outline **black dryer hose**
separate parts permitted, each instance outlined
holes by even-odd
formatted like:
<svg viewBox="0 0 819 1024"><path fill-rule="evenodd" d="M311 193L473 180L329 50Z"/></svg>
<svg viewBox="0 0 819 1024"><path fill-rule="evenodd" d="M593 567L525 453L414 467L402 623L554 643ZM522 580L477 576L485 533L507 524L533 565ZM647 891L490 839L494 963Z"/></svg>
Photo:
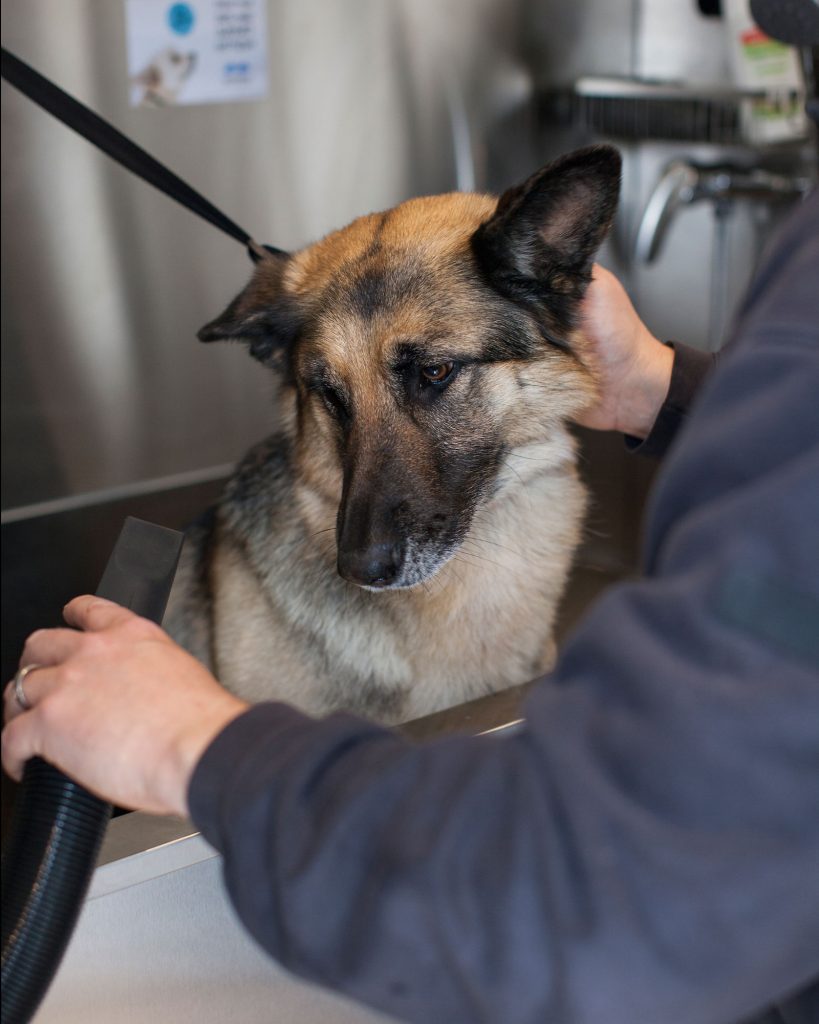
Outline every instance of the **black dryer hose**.
<svg viewBox="0 0 819 1024"><path fill-rule="evenodd" d="M56 972L74 928L89 884L112 808L38 757L26 764L12 824L12 832L3 856L2 929L2 1024L26 1024L34 1014ZM124 525L97 590L98 595L113 600L154 621L161 622L178 561L183 537L181 533L128 517Z"/></svg>

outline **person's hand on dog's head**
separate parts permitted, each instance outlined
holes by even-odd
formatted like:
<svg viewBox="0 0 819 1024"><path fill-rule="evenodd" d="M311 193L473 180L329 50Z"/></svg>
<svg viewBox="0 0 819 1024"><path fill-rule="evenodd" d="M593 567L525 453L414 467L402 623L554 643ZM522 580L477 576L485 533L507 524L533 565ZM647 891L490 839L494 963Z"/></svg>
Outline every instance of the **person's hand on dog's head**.
<svg viewBox="0 0 819 1024"><path fill-rule="evenodd" d="M599 391L597 400L578 417L579 424L596 429L617 431L639 438L647 436L667 395L674 357L673 351L654 336L638 316L626 292L616 277L600 265L595 264L592 279L581 308L582 358L597 380Z"/></svg>
<svg viewBox="0 0 819 1024"><path fill-rule="evenodd" d="M34 756L42 757L101 798L121 806L158 813L187 814L187 787L194 767L214 736L249 706L222 688L205 667L175 644L160 628L110 601L88 595L69 602L64 613L67 624L77 628L35 631L25 645L20 665L36 666L25 676L24 695L31 709L22 710L11 682L6 688L2 764L12 778L20 779L24 762Z"/></svg>

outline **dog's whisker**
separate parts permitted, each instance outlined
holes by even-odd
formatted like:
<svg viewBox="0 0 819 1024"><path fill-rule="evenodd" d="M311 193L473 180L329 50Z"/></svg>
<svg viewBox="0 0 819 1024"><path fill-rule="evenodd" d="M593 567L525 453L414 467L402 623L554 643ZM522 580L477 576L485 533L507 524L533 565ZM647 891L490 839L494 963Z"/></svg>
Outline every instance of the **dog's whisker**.
<svg viewBox="0 0 819 1024"><path fill-rule="evenodd" d="M506 458L516 458L525 461L542 463L551 461L548 457L539 457L523 455L516 452L506 452Z"/></svg>
<svg viewBox="0 0 819 1024"><path fill-rule="evenodd" d="M467 549L465 545L462 545L460 551L472 558L475 558L484 563L495 566L497 568L509 571L511 567L502 563L496 562L477 552Z"/></svg>
<svg viewBox="0 0 819 1024"><path fill-rule="evenodd" d="M450 581L449 578L452 572L452 560L450 559L443 564L428 580L434 587L438 595L446 589Z"/></svg>
<svg viewBox="0 0 819 1024"><path fill-rule="evenodd" d="M472 533L471 535L471 539L480 544L487 544L521 557L525 557L525 553L522 549L502 544L500 542Z"/></svg>
<svg viewBox="0 0 819 1024"><path fill-rule="evenodd" d="M464 581L455 568L454 563L456 559L453 558L448 561L439 574L436 574L436 579L439 579L441 593L444 589L448 581L442 578L445 573L447 576L453 576L458 584L462 586Z"/></svg>
<svg viewBox="0 0 819 1024"><path fill-rule="evenodd" d="M508 467L511 471L516 476L522 487L525 487L525 483L523 479L515 468L507 463Z"/></svg>
<svg viewBox="0 0 819 1024"><path fill-rule="evenodd" d="M430 593L432 597L439 596L446 589L447 581L444 577L444 572L443 570L429 579L430 587Z"/></svg>
<svg viewBox="0 0 819 1024"><path fill-rule="evenodd" d="M291 549L304 550L305 541L313 541L321 534L307 534L302 537L286 542L278 542L276 546L276 551L280 553L285 552Z"/></svg>
<svg viewBox="0 0 819 1024"><path fill-rule="evenodd" d="M462 548L458 555L454 556L453 560L467 567L473 571L485 571L485 565L488 561L479 556L469 552L464 553ZM492 565L498 569L504 569L508 570L509 567L505 567L496 563L489 562L488 564ZM472 559L478 559L474 562Z"/></svg>
<svg viewBox="0 0 819 1024"><path fill-rule="evenodd" d="M314 532L306 535L307 539L312 539L335 531L336 527L333 525L328 527Z"/></svg>

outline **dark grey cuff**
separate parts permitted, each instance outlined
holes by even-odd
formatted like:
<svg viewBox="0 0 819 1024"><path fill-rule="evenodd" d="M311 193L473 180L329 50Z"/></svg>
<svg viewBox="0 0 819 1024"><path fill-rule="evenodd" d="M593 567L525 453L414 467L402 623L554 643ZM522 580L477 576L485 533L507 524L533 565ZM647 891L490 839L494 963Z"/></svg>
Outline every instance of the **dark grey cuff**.
<svg viewBox="0 0 819 1024"><path fill-rule="evenodd" d="M686 418L694 398L707 374L713 369L717 358L715 354L701 351L677 342L667 342L674 352L674 359L668 393L649 434L644 440L626 435L625 442L630 452L653 457L663 456Z"/></svg>

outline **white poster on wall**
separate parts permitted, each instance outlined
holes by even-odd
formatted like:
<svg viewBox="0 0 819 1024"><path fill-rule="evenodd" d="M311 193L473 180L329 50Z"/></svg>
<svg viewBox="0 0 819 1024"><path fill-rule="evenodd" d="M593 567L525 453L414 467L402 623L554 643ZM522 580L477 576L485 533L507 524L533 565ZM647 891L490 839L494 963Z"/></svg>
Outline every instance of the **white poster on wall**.
<svg viewBox="0 0 819 1024"><path fill-rule="evenodd" d="M125 0L130 102L132 106L159 106L252 100L264 97L267 92L266 0Z"/></svg>

